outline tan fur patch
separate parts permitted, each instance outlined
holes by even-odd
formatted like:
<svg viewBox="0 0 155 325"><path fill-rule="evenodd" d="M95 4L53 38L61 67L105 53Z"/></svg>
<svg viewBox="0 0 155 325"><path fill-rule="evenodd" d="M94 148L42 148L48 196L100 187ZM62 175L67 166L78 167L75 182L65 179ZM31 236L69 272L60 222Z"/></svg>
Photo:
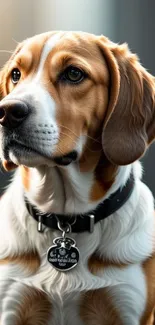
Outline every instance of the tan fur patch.
<svg viewBox="0 0 155 325"><path fill-rule="evenodd" d="M52 316L52 305L47 294L34 288L24 286L23 293L21 292L22 299L21 300L19 304L18 311L18 319L16 323L16 325L48 325L50 320Z"/></svg>
<svg viewBox="0 0 155 325"><path fill-rule="evenodd" d="M110 296L108 293L108 289L97 289L99 290L90 291L83 294L81 298L80 309L80 315L85 325L123 325L123 322L121 321L119 313L113 304Z"/></svg>
<svg viewBox="0 0 155 325"><path fill-rule="evenodd" d="M20 169L21 170L22 182L26 191L29 191L30 185L30 170L29 168L25 166L21 166Z"/></svg>
<svg viewBox="0 0 155 325"><path fill-rule="evenodd" d="M23 268L27 269L32 273L30 274L36 273L40 265L40 260L39 256L37 252L32 252L30 253L26 253L22 255L16 256L10 256L4 259L1 259L0 261L0 265L3 264L10 264L8 263L18 264L22 265Z"/></svg>
<svg viewBox="0 0 155 325"><path fill-rule="evenodd" d="M112 185L114 183L118 168L117 166L112 164L107 160L106 156L102 153L98 164L95 170L95 180L91 190L91 200L94 201L103 198Z"/></svg>
<svg viewBox="0 0 155 325"><path fill-rule="evenodd" d="M154 318L155 299L155 254L143 263L143 270L145 275L147 288L147 304L145 310L145 311L141 320L141 325L153 325L153 321L151 324L151 322Z"/></svg>
<svg viewBox="0 0 155 325"><path fill-rule="evenodd" d="M123 268L127 266L127 264L121 264L105 260L104 260L96 254L95 253L89 258L88 263L88 267L91 273L96 274L100 271L101 271L108 267L114 267Z"/></svg>
<svg viewBox="0 0 155 325"><path fill-rule="evenodd" d="M86 172L90 171L94 172L94 181L91 189L90 196L90 201L95 201L100 199L104 197L107 192L114 182L117 173L118 167L109 162L103 152L101 141L101 137L99 137L95 139L89 139L89 140L86 145L84 152L79 162L80 171L82 172Z"/></svg>
<svg viewBox="0 0 155 325"><path fill-rule="evenodd" d="M85 149L79 161L79 166L80 172L89 172L94 171L99 161L102 151L102 149L101 140L97 138L92 138L94 139L89 139L86 144Z"/></svg>

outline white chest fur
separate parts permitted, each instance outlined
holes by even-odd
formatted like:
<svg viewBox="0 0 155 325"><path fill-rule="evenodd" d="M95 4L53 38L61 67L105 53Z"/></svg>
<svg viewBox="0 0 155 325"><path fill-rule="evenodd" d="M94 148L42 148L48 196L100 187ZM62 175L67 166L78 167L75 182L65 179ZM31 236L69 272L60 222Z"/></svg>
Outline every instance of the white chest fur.
<svg viewBox="0 0 155 325"><path fill-rule="evenodd" d="M135 166L135 176L137 175L135 184L135 188L130 198L123 207L107 219L96 225L93 233L85 233L72 235L75 239L80 252L80 261L77 267L68 273L60 273L53 269L48 263L46 259L46 253L54 237L58 236L58 232L52 232L48 230L42 235L37 232L36 223L28 214L23 203L23 190L21 184L13 183L2 199L0 205L1 212L0 225L0 258L4 258L13 254L18 255L32 249L37 249L41 258L41 264L37 273L32 276L29 272L14 264L5 264L0 266L0 279L1 287L5 280L8 284L13 279L18 282L38 288L47 292L55 303L56 311L58 308L60 296L62 303L66 296L94 289L109 287L109 293L117 307L121 312L125 325L138 324L138 320L142 314L146 301L146 293L145 280L141 266L141 263L153 252L154 220L154 207L152 194L146 186L139 180L139 176L136 173L136 164ZM123 269L112 266L107 268L95 275L89 272L87 265L89 258L96 250L102 258L117 263L136 263ZM59 317L63 320L59 320L59 324L71 324L63 321L65 319L59 312ZM68 307L65 307L65 312L67 316ZM81 325L80 321L77 320L77 325ZM130 304L131 309L126 308ZM58 324L57 319L54 324Z"/></svg>

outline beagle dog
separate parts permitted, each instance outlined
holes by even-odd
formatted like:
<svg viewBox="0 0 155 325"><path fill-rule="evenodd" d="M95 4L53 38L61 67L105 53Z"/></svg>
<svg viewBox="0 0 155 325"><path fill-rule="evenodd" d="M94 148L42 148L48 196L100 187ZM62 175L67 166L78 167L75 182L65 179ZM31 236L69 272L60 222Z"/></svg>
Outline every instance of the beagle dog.
<svg viewBox="0 0 155 325"><path fill-rule="evenodd" d="M3 68L0 75L0 155L3 166L7 171L15 169L14 178L0 201L0 325L83 325L153 325L153 317L155 302L155 222L153 197L147 186L141 181L142 169L138 159L143 156L148 147L155 139L155 80L140 64L136 55L131 53L126 44L118 45L104 37L81 32L60 32L43 33L26 40L18 45L13 55Z"/></svg>

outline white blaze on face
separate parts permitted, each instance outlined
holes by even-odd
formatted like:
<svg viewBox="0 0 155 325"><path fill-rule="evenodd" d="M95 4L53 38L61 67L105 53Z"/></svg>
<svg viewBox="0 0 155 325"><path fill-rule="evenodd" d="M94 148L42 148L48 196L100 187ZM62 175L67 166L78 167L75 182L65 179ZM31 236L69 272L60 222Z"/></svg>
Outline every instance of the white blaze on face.
<svg viewBox="0 0 155 325"><path fill-rule="evenodd" d="M43 72L45 62L50 52L52 51L59 41L62 35L62 32L57 33L59 34L54 35L48 39L48 40L45 44L43 48L40 60L39 66L37 72L37 73L34 80L36 81L34 82L40 81L41 76L42 74L42 70Z"/></svg>

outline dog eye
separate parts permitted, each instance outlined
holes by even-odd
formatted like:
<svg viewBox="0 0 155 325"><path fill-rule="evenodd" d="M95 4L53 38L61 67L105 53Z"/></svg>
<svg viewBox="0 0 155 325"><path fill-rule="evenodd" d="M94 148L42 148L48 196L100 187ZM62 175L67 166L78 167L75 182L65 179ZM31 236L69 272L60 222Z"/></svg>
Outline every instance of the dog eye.
<svg viewBox="0 0 155 325"><path fill-rule="evenodd" d="M14 84L17 84L20 79L21 75L21 73L19 69L18 68L14 68L11 73L11 79Z"/></svg>
<svg viewBox="0 0 155 325"><path fill-rule="evenodd" d="M71 83L80 83L86 76L86 75L82 70L78 68L73 66L69 66L63 73L61 76L61 80L70 82Z"/></svg>

